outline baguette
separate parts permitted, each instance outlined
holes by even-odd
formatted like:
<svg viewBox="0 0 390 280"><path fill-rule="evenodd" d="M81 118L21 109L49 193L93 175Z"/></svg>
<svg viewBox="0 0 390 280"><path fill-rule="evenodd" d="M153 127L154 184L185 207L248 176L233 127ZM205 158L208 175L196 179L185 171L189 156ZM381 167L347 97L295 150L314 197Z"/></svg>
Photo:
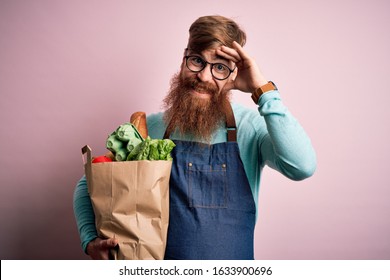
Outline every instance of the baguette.
<svg viewBox="0 0 390 280"><path fill-rule="evenodd" d="M138 131L144 139L146 139L148 135L148 132L146 120L146 116L145 112L136 112L132 114L130 118L130 123L131 123L136 127Z"/></svg>

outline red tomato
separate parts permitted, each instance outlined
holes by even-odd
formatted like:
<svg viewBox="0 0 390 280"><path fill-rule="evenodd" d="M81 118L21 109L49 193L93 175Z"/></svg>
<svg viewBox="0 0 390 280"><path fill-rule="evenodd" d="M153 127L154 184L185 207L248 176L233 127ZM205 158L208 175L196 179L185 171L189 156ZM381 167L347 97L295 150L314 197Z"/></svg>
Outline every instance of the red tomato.
<svg viewBox="0 0 390 280"><path fill-rule="evenodd" d="M95 157L92 161L92 163L110 162L112 162L112 159L106 156L97 156L99 157Z"/></svg>

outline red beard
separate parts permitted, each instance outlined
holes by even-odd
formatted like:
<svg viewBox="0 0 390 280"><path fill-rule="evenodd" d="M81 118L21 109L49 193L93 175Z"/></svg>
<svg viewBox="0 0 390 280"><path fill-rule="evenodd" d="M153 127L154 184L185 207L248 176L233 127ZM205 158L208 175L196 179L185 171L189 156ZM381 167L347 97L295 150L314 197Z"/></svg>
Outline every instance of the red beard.
<svg viewBox="0 0 390 280"><path fill-rule="evenodd" d="M164 119L168 125L167 130L170 134L177 129L183 135L189 135L199 140L210 142L213 134L218 127L225 121L225 109L230 101L230 92L226 91L219 92L217 86L199 81L195 76L184 78L178 73L172 77L170 90L164 101L165 114ZM204 99L194 95L192 92L194 90L198 92L207 93L211 95L211 99Z"/></svg>

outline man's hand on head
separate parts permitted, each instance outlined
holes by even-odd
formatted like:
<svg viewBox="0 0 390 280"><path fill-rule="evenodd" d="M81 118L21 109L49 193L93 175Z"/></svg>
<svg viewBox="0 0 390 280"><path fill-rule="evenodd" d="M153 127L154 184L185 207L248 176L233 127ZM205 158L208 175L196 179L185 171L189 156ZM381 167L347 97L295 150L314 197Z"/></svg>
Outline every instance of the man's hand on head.
<svg viewBox="0 0 390 280"><path fill-rule="evenodd" d="M264 77L259 68L255 60L248 55L241 45L236 42L233 42L233 48L222 46L216 50L218 55L235 63L237 67L235 71L235 77L224 87L229 90L232 89L236 89L245 92L253 93L256 89L268 82Z"/></svg>

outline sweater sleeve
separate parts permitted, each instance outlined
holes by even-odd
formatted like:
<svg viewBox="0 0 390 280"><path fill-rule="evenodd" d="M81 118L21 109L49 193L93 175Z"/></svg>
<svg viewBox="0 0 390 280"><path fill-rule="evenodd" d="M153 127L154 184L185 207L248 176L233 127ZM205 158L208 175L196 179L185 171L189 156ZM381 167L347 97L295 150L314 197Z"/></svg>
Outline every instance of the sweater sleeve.
<svg viewBox="0 0 390 280"><path fill-rule="evenodd" d="M259 114L264 117L266 124L268 133L262 136L258 143L262 158L265 164L274 169L279 171L287 177L293 180L302 180L312 175L316 168L316 155L310 140L306 133L298 122L283 104L280 97L279 92L275 90L262 95L259 101L258 106Z"/></svg>
<svg viewBox="0 0 390 280"><path fill-rule="evenodd" d="M82 248L86 253L86 248L89 242L98 237L95 225L95 218L93 209L88 191L86 178L84 175L78 182L74 191L73 202L73 207L76 221L81 241Z"/></svg>

